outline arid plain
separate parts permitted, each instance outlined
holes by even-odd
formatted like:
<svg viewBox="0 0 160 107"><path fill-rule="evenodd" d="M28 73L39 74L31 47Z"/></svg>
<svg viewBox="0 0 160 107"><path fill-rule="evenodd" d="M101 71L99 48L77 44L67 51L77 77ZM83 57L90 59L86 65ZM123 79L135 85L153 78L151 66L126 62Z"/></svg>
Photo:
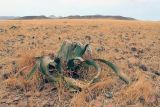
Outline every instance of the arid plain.
<svg viewBox="0 0 160 107"><path fill-rule="evenodd" d="M78 107L156 107L160 106L160 35L160 22L146 21L109 20L104 19L56 19L52 20L16 20L0 21L0 92L0 106L27 107L71 107L69 106ZM48 54L56 54L64 40L78 41L84 43L90 43L93 55L93 56L103 58L112 61L130 81L128 85L119 80L115 74L108 68L103 69L102 81L99 82L90 87L87 91L83 90L77 93L71 93L64 89L60 96L57 90L53 84L47 83L40 92L37 88L39 81L35 78L27 81L22 77L17 78L17 73L24 67L32 64L32 57L35 57ZM29 67L25 72L29 72Z"/></svg>

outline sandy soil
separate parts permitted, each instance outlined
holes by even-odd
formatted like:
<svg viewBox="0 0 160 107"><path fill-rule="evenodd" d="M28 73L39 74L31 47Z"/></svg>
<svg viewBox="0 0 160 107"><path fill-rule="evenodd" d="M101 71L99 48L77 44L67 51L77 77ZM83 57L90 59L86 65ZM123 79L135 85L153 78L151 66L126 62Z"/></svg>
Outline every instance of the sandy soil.
<svg viewBox="0 0 160 107"><path fill-rule="evenodd" d="M87 20L85 19L77 20L71 19L73 20L22 20L0 21L0 92L0 107L8 106L19 107L52 107L50 106L59 107L73 106L78 107L141 107L156 107L160 106L160 35L160 22L131 21L108 20L102 19ZM24 78L18 79L15 76L20 69L26 64L30 64L30 58L32 57L39 56L51 53L56 53L64 40L67 39L77 41L84 43L89 42L95 57L103 58L111 61L117 65L122 73L130 80L130 84L127 85L117 78L114 73L112 73L110 69L103 69L105 77L101 82L92 86L87 90L82 90L82 92L74 93L70 93L65 89L59 96L59 89L57 90L53 84L45 84L44 89L39 92L37 88L39 82L35 80L25 82Z"/></svg>

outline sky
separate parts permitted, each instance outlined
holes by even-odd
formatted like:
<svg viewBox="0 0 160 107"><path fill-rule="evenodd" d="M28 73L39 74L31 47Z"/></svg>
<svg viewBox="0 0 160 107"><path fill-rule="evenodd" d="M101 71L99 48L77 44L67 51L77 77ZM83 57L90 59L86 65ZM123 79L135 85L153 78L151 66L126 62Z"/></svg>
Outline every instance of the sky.
<svg viewBox="0 0 160 107"><path fill-rule="evenodd" d="M127 17L130 17L143 20L160 20L160 0L0 0L0 16L18 16L37 15L45 15L49 16L50 15L60 16L77 15L97 15L95 14L102 15L119 15Z"/></svg>

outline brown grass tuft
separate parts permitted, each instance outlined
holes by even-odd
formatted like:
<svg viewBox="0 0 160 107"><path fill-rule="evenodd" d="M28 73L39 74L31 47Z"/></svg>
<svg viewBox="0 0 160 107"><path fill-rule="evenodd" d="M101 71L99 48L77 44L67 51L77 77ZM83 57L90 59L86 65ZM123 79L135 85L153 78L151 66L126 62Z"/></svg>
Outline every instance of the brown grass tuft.
<svg viewBox="0 0 160 107"><path fill-rule="evenodd" d="M74 96L71 101L71 105L74 107L88 107L92 101L93 100L100 95L105 91L105 89L110 87L114 84L115 84L116 81L111 78L107 78L109 79L106 79L91 86L86 88L87 89L83 89L82 92L78 93L75 95Z"/></svg>
<svg viewBox="0 0 160 107"><path fill-rule="evenodd" d="M155 87L151 78L147 75L143 73L140 73L139 71L138 80L134 82L130 85L126 87L120 91L114 96L114 100L115 100L117 104L130 105L134 104L139 101L142 103L146 102L150 102L154 103L150 100L153 100L151 97L155 95L156 90L153 89L153 87ZM155 102L157 100L155 99L154 99Z"/></svg>

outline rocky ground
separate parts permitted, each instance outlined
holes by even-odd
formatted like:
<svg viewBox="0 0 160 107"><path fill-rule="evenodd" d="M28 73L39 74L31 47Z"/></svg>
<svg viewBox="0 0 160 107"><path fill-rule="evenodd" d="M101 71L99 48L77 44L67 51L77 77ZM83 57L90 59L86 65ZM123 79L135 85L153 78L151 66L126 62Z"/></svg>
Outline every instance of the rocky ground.
<svg viewBox="0 0 160 107"><path fill-rule="evenodd" d="M114 20L96 19L92 20L82 19L78 20L74 19L69 20L65 19L61 20L26 20L0 21L0 95L0 107L5 107L9 106L18 107L48 107L52 106L57 107L76 106L85 107L129 107L156 107L160 106L160 35L160 22L131 21L122 21ZM102 81L92 86L87 91L82 89L82 92L74 93L70 93L65 89L59 96L59 89L56 89L56 86L52 84L47 83L41 91L37 89L39 82L35 80L29 81L25 81L24 78L17 79L16 76L18 71L24 67L24 65L31 64L30 58L43 55L57 52L62 42L67 39L84 43L89 42L93 52L93 56L110 60L117 65L122 73L130 80L130 84L127 85L117 78L117 76L109 69L104 68L103 71L105 76L102 76Z"/></svg>

